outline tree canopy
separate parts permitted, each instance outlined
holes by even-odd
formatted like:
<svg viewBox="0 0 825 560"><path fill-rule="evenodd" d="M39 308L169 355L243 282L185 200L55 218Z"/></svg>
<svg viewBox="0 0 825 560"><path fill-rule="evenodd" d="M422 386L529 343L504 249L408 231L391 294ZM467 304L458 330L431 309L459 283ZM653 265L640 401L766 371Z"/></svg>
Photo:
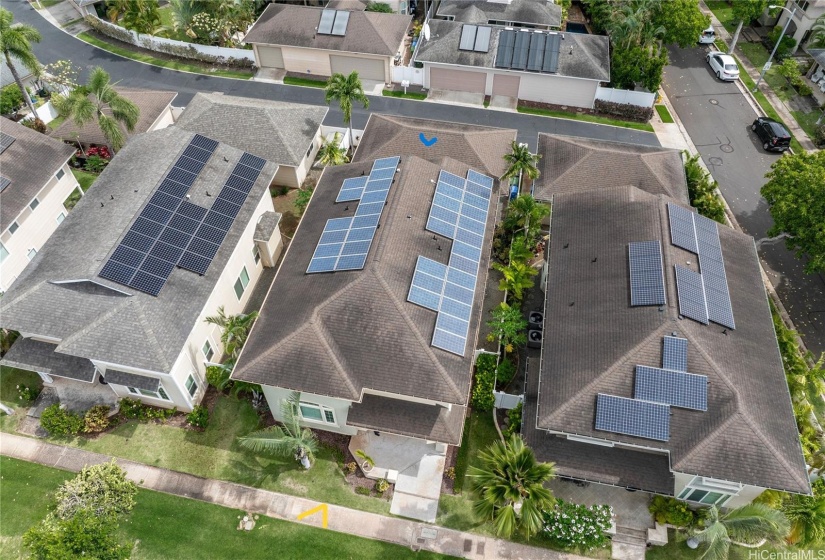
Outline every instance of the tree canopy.
<svg viewBox="0 0 825 560"><path fill-rule="evenodd" d="M5 62L11 73L20 91L32 114L36 115L35 109L27 92L19 76L17 69L12 61L12 56L16 59L33 74L38 75L41 71L41 67L32 49L32 44L41 41L41 34L30 24L13 24L13 14L4 8L0 8L0 51L2 51Z"/></svg>
<svg viewBox="0 0 825 560"><path fill-rule="evenodd" d="M768 182L761 188L761 193L770 206L770 211L775 224L768 232L769 237L787 233L786 244L800 258L808 257L805 269L807 273L825 272L825 150L814 153L801 152L793 155L786 155L776 161L766 176Z"/></svg>
<svg viewBox="0 0 825 560"><path fill-rule="evenodd" d="M700 12L697 0L669 0L658 4L653 20L656 25L665 29L662 39L665 44L676 44L682 48L686 48L696 44L701 34L710 24L710 17Z"/></svg>

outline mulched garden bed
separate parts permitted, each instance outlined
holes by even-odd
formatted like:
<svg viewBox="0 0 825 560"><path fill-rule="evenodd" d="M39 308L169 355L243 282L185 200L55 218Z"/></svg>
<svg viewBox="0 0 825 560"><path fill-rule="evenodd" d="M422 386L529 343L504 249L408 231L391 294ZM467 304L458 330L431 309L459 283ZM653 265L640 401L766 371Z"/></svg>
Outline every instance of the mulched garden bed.
<svg viewBox="0 0 825 560"><path fill-rule="evenodd" d="M519 100L518 106L530 108L564 112L572 114L586 114L616 120L625 120L633 122L647 122L647 121L625 117L621 117L616 115L597 111L598 110L560 105L531 101Z"/></svg>
<svg viewBox="0 0 825 560"><path fill-rule="evenodd" d="M375 485L377 481L364 476L360 468L356 467L354 472L350 473L346 467L351 463L358 463L356 459L351 453L348 448L349 441L351 436L330 432L318 430L312 430L318 440L320 445L332 449L345 480L356 493L362 493L356 488L362 488L370 490L369 496L377 497L388 500L392 499L394 488L394 484L390 484L389 489L382 494L378 494L374 489Z"/></svg>

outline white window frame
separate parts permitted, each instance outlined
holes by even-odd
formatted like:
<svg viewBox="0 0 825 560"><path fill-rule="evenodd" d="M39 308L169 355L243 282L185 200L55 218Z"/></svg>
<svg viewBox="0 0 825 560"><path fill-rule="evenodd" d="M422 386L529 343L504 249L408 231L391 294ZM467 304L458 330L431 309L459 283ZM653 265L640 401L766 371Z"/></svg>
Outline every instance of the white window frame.
<svg viewBox="0 0 825 560"><path fill-rule="evenodd" d="M205 358L207 362L211 363L211 361L215 354L215 350L209 338L207 338L201 348L201 351ZM206 350L208 347L208 351Z"/></svg>
<svg viewBox="0 0 825 560"><path fill-rule="evenodd" d="M194 375L195 374L190 373L185 383L185 387L187 392L192 399L196 395L200 387L197 380Z"/></svg>
<svg viewBox="0 0 825 560"><path fill-rule="evenodd" d="M682 500L705 505L715 505L720 507L725 505L732 497L736 496L743 487L742 485L735 483L698 476L695 476L683 489L679 494L678 498ZM696 499L689 499L696 492L703 492L706 493ZM712 494L717 494L720 496L712 500L706 500L707 496Z"/></svg>
<svg viewBox="0 0 825 560"><path fill-rule="evenodd" d="M65 172L63 168L62 168L58 170L58 171L55 175L55 176L58 181L62 179L65 175Z"/></svg>
<svg viewBox="0 0 825 560"><path fill-rule="evenodd" d="M314 139L311 143L306 155L307 158L310 157L315 147L314 144Z"/></svg>
<svg viewBox="0 0 825 560"><path fill-rule="evenodd" d="M34 211L39 205L40 203L39 199L36 197L30 201L29 206L30 210Z"/></svg>
<svg viewBox="0 0 825 560"><path fill-rule="evenodd" d="M256 265L260 263L261 259L259 247L258 247L257 243L253 243L252 253L254 261Z"/></svg>
<svg viewBox="0 0 825 560"><path fill-rule="evenodd" d="M12 235L19 229L19 225L17 221L16 220L11 223L7 229L7 230L11 236Z"/></svg>
<svg viewBox="0 0 825 560"><path fill-rule="evenodd" d="M0 244L0 263L2 263L10 254L6 247L5 246L1 241Z"/></svg>
<svg viewBox="0 0 825 560"><path fill-rule="evenodd" d="M240 301L245 293L248 286L250 282L250 277L248 272L246 266L243 266L236 281L233 286L237 299ZM243 280L244 274L246 277L246 281ZM240 291L238 286L240 283Z"/></svg>
<svg viewBox="0 0 825 560"><path fill-rule="evenodd" d="M128 391L133 394L143 397L147 398L151 398L157 400L171 402L171 400L163 387L162 383L159 383L159 387L157 392L150 391L127 386Z"/></svg>
<svg viewBox="0 0 825 560"><path fill-rule="evenodd" d="M59 224L60 224L64 221L66 216L65 212L61 212L56 218L56 222Z"/></svg>
<svg viewBox="0 0 825 560"><path fill-rule="evenodd" d="M37 253L37 251L35 248L31 248L27 253L28 260L30 261L34 259Z"/></svg>
<svg viewBox="0 0 825 560"><path fill-rule="evenodd" d="M326 406L315 403L300 401L298 409L301 419L310 422L321 424L338 426L334 409ZM317 409L320 415L321 419L304 416L302 407ZM332 416L332 420L329 420L328 415Z"/></svg>

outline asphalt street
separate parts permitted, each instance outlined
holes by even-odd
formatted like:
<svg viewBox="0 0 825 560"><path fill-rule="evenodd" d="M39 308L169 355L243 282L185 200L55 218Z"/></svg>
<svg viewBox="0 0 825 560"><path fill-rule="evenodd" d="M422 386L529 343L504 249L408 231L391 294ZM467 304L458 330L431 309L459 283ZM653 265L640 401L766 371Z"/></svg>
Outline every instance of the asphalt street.
<svg viewBox="0 0 825 560"><path fill-rule="evenodd" d="M234 95L320 105L326 105L321 89L290 86L191 74L148 65L117 56L87 44L55 28L24 0L3 1L5 8L12 10L16 22L29 23L39 30L43 38L34 48L36 56L44 64L67 58L86 71L98 65L107 70L115 81L127 86L176 91L179 95L174 102L174 106L185 106L196 92L213 91ZM506 128L518 129L518 141L527 143L535 150L539 131L658 146L659 142L654 134L622 128L485 109L415 101L386 97L371 96L369 111L356 106L352 119L354 128L363 128L372 112ZM336 106L331 106L324 123L329 126L343 126L342 114Z"/></svg>
<svg viewBox="0 0 825 560"><path fill-rule="evenodd" d="M670 65L666 67L663 85L669 99L715 179L741 227L755 238L760 256L770 279L808 348L817 355L825 350L825 277L821 274L808 275L803 272L802 262L786 249L782 239L767 239L767 232L773 222L766 202L759 193L770 167L781 155L764 151L759 140L749 127L757 115L735 83L719 81L711 72L705 60L706 49L697 47L689 49L670 49Z"/></svg>

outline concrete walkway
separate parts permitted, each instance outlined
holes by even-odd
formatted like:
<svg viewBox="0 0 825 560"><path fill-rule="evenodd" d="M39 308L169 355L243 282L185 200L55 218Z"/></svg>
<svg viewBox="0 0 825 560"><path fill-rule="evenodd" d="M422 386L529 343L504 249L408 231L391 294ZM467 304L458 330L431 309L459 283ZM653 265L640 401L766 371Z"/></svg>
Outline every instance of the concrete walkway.
<svg viewBox="0 0 825 560"><path fill-rule="evenodd" d="M584 557L537 548L418 522L355 510L335 505L328 505L328 522L327 529L365 538L379 540L456 557L477 560L497 559L520 560L589 560ZM322 528L322 516L320 512L298 520L300 514L325 504L311 500L223 481L205 479L191 475L121 459L116 462L128 472L128 477L143 488L207 502L252 513ZM108 462L112 457L75 448L56 445L3 432L0 436L0 455L11 457L73 472L77 472L86 465Z"/></svg>

